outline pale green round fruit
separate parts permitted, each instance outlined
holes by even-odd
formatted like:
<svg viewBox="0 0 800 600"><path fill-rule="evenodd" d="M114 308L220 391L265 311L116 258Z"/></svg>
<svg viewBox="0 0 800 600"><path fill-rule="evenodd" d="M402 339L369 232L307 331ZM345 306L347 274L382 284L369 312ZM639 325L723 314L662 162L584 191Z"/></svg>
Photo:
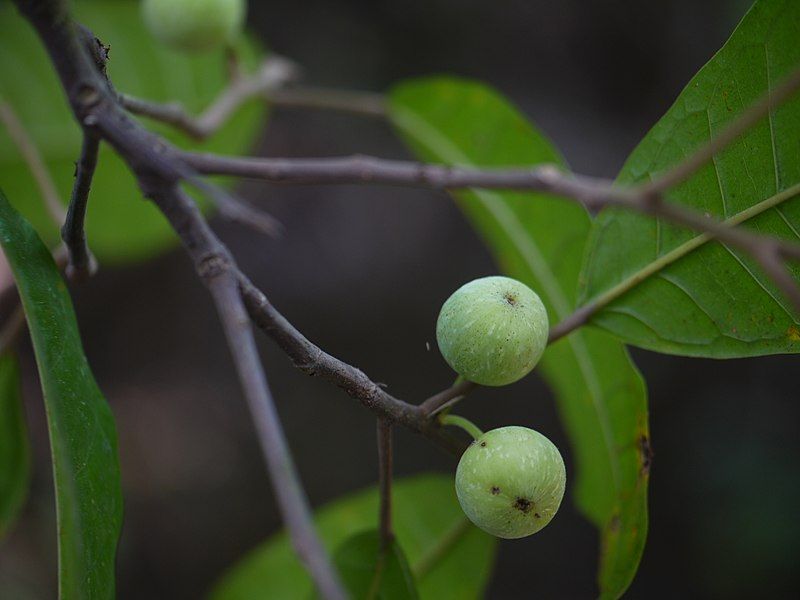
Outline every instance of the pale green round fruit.
<svg viewBox="0 0 800 600"><path fill-rule="evenodd" d="M531 535L542 529L550 522L560 506L565 491L566 477L565 466L559 450L548 438L534 430L518 426L508 426L489 431L473 442L463 455L457 468L455 483L458 499L465 514L476 526L499 538L514 539Z"/></svg>
<svg viewBox="0 0 800 600"><path fill-rule="evenodd" d="M197 52L211 50L222 46L233 39L242 29L246 13L246 0L143 0L142 9L145 24L154 36L166 45L175 49L190 52Z"/></svg>
<svg viewBox="0 0 800 600"><path fill-rule="evenodd" d="M539 296L523 283L507 277L491 276L469 282L454 292L443 305L438 318L436 335L440 350L447 363L460 375L469 381L488 386L498 386L513 383L526 375L535 367L546 347L549 328L547 312Z"/></svg>

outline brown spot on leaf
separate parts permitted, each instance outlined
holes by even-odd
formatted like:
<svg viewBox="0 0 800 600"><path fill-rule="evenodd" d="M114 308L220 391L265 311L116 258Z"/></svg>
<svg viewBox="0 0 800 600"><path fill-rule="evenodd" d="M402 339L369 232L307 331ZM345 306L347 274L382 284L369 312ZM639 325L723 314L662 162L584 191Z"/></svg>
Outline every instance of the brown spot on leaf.
<svg viewBox="0 0 800 600"><path fill-rule="evenodd" d="M486 447L487 445L485 441L481 441L483 442L480 442L480 446L482 447Z"/></svg>
<svg viewBox="0 0 800 600"><path fill-rule="evenodd" d="M498 495L500 492L500 488L497 486L493 486L491 489L492 496L493 495Z"/></svg>
<svg viewBox="0 0 800 600"><path fill-rule="evenodd" d="M541 517L541 515L537 512L538 513L534 513L534 517L537 519L540 519Z"/></svg>
<svg viewBox="0 0 800 600"><path fill-rule="evenodd" d="M517 304L517 296L510 292L506 292L504 295L505 300L509 305L514 306Z"/></svg>
<svg viewBox="0 0 800 600"><path fill-rule="evenodd" d="M615 533L619 531L621 524L620 518L618 514L614 514L609 521L608 528L610 532Z"/></svg>
<svg viewBox="0 0 800 600"><path fill-rule="evenodd" d="M644 475L649 474L654 454L648 437L646 434L642 434L639 440L639 449L641 457L641 470Z"/></svg>
<svg viewBox="0 0 800 600"><path fill-rule="evenodd" d="M800 341L800 330L796 325L791 325L787 330L786 334L790 341Z"/></svg>

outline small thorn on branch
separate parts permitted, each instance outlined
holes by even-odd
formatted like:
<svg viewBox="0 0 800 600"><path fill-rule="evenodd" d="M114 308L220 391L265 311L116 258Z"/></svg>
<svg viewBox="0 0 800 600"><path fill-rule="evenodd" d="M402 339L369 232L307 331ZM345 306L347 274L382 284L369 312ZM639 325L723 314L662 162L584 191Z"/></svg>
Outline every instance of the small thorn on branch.
<svg viewBox="0 0 800 600"><path fill-rule="evenodd" d="M434 416L446 407L450 407L465 396L479 387L479 384L465 380L461 380L452 386L428 398L419 405L419 409L425 416L429 418Z"/></svg>

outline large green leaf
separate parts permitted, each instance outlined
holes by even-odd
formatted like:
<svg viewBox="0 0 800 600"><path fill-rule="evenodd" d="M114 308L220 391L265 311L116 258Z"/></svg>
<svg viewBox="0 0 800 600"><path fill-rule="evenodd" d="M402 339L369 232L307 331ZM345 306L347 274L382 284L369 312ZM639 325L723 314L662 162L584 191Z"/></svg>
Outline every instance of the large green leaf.
<svg viewBox="0 0 800 600"><path fill-rule="evenodd" d="M13 208L0 191L0 243L12 269L28 322L42 386L49 431L55 484L60 578L59 583L61 600L114 598L114 568L116 548L122 521L122 502L115 427L111 412L93 377L83 351L76 321L69 295L49 252L30 225Z"/></svg>
<svg viewBox="0 0 800 600"><path fill-rule="evenodd" d="M334 554L334 562L345 586L352 597L357 600L416 600L418 596L415 582L406 557L396 540L391 542L382 551L380 533L376 530L370 530L353 535L337 548Z"/></svg>
<svg viewBox="0 0 800 600"><path fill-rule="evenodd" d="M496 540L469 524L456 500L452 477L424 475L395 482L393 493L393 520L397 541L404 550L417 584L420 598L435 600L464 600L480 598L491 572ZM260 546L224 576L211 595L213 600L305 599L313 590L311 581L297 559L285 534L281 533ZM337 501L319 510L314 518L317 529L327 549L331 551L354 534L377 527L378 495L374 487Z"/></svg>
<svg viewBox="0 0 800 600"><path fill-rule="evenodd" d="M222 51L190 57L165 49L146 31L140 17L139 2L128 0L84 0L73 4L76 17L92 29L97 36L111 47L108 71L118 91L157 101L181 101L192 113L198 113L212 101L224 86L226 78ZM65 202L69 199L76 158L81 148L80 131L70 112L54 72L34 31L6 1L0 8L0 94L12 105L42 153ZM103 146L93 184L87 221L87 234L90 247L103 263L117 263L143 259L158 253L177 241L168 224L152 204L144 201L134 179L121 159L109 147ZM35 185L16 148L0 128L0 183L18 208L34 225L48 245L57 240L58 232L33 191ZM265 112L264 103L255 101L242 108L225 127L200 147L204 150L226 153L245 153L262 126ZM242 39L236 46L248 66L253 67L262 53L253 42ZM170 128L147 121L147 126L185 147L191 142Z"/></svg>
<svg viewBox="0 0 800 600"><path fill-rule="evenodd" d="M30 453L20 391L19 370L16 358L10 354L0 355L0 539L4 535L16 517L26 497L30 476Z"/></svg>
<svg viewBox="0 0 800 600"><path fill-rule="evenodd" d="M662 352L720 358L800 351L800 319L770 279L743 253L717 243L707 243L657 272L596 315L593 322L635 345ZM674 166L704 144L800 65L800 3L795 0L760 0L750 10L726 44L690 82L673 105L630 156L618 178L623 185L646 181ZM767 210L770 198L800 181L800 96L794 96L685 183L669 193L667 199L722 218L732 218L753 207L765 208L745 224L761 233L794 240L800 237L800 200L795 198ZM597 297L644 269L697 234L653 219L618 210L608 210L597 218L585 267L583 301ZM794 276L800 280L800 269L793 268Z"/></svg>
<svg viewBox="0 0 800 600"><path fill-rule="evenodd" d="M623 593L636 572L645 540L647 526L646 493L648 474L641 451L648 439L646 392L641 378L622 345L600 330L581 330L549 347L541 363L541 372L553 388L577 459L578 474L574 489L578 506L603 532L599 584L603 595L613 597ZM564 162L549 142L500 96L481 84L457 79L441 78L404 82L391 94L391 116L396 127L418 156L426 160L461 166L521 166ZM537 194L473 190L455 193L462 208L484 238L505 272L528 284L542 296L552 322L565 318L575 306L575 295L583 250L591 223L586 211L576 204Z"/></svg>

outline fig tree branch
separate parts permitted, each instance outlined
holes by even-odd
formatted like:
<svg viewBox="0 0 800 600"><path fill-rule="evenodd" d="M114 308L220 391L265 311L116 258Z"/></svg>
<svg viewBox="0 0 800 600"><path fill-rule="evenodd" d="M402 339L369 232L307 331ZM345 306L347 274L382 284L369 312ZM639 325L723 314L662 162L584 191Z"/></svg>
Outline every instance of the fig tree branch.
<svg viewBox="0 0 800 600"><path fill-rule="evenodd" d="M291 360L297 368L309 375L319 377L339 387L361 403L364 407L394 423L404 426L427 437L449 452L457 455L464 449L464 445L444 431L423 412L420 407L401 400L393 396L359 369L329 354L311 342L275 309L266 297L244 274L240 273L240 285L245 303L255 324L271 337Z"/></svg>
<svg viewBox="0 0 800 600"><path fill-rule="evenodd" d="M720 221L690 209L649 196L648 187L616 187L612 181L563 172L550 165L528 168L500 168L486 169L443 166L357 155L348 157L295 159L272 158L229 157L210 154L184 152L182 156L188 164L202 174L233 176L284 184L388 184L412 186L451 191L474 188L545 192L565 199L578 201L595 212L612 205L662 218L698 231L711 233L718 239L739 246L771 240L777 242L784 257L800 260L800 245L740 229L734 230Z"/></svg>
<svg viewBox="0 0 800 600"><path fill-rule="evenodd" d="M236 342L244 335L244 351L234 342L232 349L248 400L255 411L253 415L260 435L281 430L274 410L267 409L269 394L263 377L250 378L256 359L248 347L252 347L249 334L242 332L244 317L238 303L243 302L253 319L277 341L297 364L307 372L318 374L338 384L376 413L392 422L399 422L455 451L464 448L424 416L417 407L392 397L359 370L329 355L308 341L271 306L264 295L239 271L226 249L204 221L198 209L177 187L182 180L197 186L197 175L181 158L180 153L164 140L131 121L90 52L97 42L87 36L72 20L63 0L14 0L17 6L34 27L47 50L76 119L89 133L113 147L132 171L145 196L151 198L170 221L196 265L201 277L207 277L209 269L226 284L216 284L211 288L231 341ZM291 468L287 468L289 457L273 440L260 439L266 453L277 453L268 459L273 486L287 518L287 525L294 544L304 552L311 573L321 591L334 598L342 597L329 563L317 538L307 511L287 509L286 492L296 501L302 492ZM230 280L238 283L239 301L233 300Z"/></svg>
<svg viewBox="0 0 800 600"><path fill-rule="evenodd" d="M124 94L119 95L121 104L131 113L149 118L169 125L197 140L204 140L212 135L228 122L232 115L246 102L253 99L263 99L272 106L294 108L323 109L380 117L386 114L384 99L381 95L368 93L293 85L299 75L299 68L289 59L273 54L264 60L253 74L244 73L238 64L233 70L230 83L204 112L198 116L192 116L180 102L159 103Z"/></svg>
<svg viewBox="0 0 800 600"><path fill-rule="evenodd" d="M249 317L240 294L237 276L238 269L228 251L213 234L194 202L174 184L170 187L159 185L149 188L150 196L163 212L182 239L200 277L210 290L226 334L229 346L259 439L281 513L296 552L309 571L323 597L344 600L345 596L338 577L314 529L310 508L290 453L257 351Z"/></svg>
<svg viewBox="0 0 800 600"><path fill-rule="evenodd" d="M68 251L69 258L67 268L67 275L70 279L83 280L95 273L97 267L96 262L87 245L85 231L85 218L91 184L98 158L99 146L99 140L93 136L84 134L80 157L76 165L74 184L70 202L61 232L62 239Z"/></svg>
<svg viewBox="0 0 800 600"><path fill-rule="evenodd" d="M450 387L428 398L420 404L420 408L423 413L430 417L434 416L446 407L450 406L458 400L480 387L479 384L465 380L461 380Z"/></svg>

